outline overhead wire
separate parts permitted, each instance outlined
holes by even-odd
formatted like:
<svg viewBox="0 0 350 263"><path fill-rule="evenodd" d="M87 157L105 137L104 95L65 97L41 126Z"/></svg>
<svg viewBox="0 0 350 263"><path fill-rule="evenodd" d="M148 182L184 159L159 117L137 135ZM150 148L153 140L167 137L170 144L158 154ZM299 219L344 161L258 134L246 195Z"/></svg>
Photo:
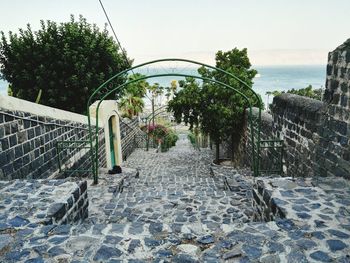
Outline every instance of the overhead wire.
<svg viewBox="0 0 350 263"><path fill-rule="evenodd" d="M119 40L116 34L112 24L102 2L102 0L99 0L99 2L102 8L109 25L116 40L119 47L120 48L126 62L126 65L131 68L132 66L127 56L125 49L123 49ZM132 71L134 70L131 70L133 74L136 74Z"/></svg>

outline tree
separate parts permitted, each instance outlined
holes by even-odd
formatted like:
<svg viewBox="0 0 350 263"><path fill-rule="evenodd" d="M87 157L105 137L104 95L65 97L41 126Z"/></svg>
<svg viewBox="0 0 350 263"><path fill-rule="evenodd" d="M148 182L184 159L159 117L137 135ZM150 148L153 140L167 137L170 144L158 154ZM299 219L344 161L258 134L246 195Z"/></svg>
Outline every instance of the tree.
<svg viewBox="0 0 350 263"><path fill-rule="evenodd" d="M282 94L283 93L288 93L307 97L318 100L321 100L322 93L322 89L313 89L312 85L308 85L307 87L299 89L296 89L292 88L291 90L283 91L277 91L277 90L270 92L271 91L266 92L266 95L270 95L277 96Z"/></svg>
<svg viewBox="0 0 350 263"><path fill-rule="evenodd" d="M170 100L177 90L177 82L176 80L172 80L170 83L170 86L165 88L166 92L165 95L167 99L167 102L169 102L169 98Z"/></svg>
<svg viewBox="0 0 350 263"><path fill-rule="evenodd" d="M216 162L219 162L219 145L225 140L230 140L232 152L234 152L240 140L244 117L244 110L248 107L249 103L243 97L233 90L223 87L210 81L205 81L201 84L190 78L186 78L185 81L179 82L181 90L175 93L174 99L169 102L169 109L174 112L175 118L178 122L183 121L190 124L190 129L194 130L195 127L199 127L202 132L209 135L216 145ZM216 67L224 70L236 76L247 83L252 87L254 75L258 74L256 70L250 69L251 65L248 58L246 49L239 50L236 48L227 52L220 51L216 53ZM245 94L249 97L249 102L259 107L257 99L250 90L235 79L231 78L217 70L212 70L202 67L197 70L201 76L209 79L213 79L230 85Z"/></svg>
<svg viewBox="0 0 350 263"><path fill-rule="evenodd" d="M13 96L31 101L36 101L40 90L43 90L40 100L41 104L81 113L86 113L86 105L88 98L93 91L105 81L117 73L129 67L130 62L125 61L117 45L106 29L100 31L96 25L87 23L86 19L80 16L78 22L71 15L71 21L59 24L51 21L41 21L41 28L34 33L28 23L26 30L20 29L19 34L9 33L8 40L3 32L1 32L0 49L0 70L2 77L11 84ZM110 87L122 83L126 78L119 78L112 83ZM108 98L115 98L115 93Z"/></svg>
<svg viewBox="0 0 350 263"><path fill-rule="evenodd" d="M152 121L153 127L155 124L154 114L155 110L155 100L164 93L164 87L160 86L159 83L154 83L153 85L148 87L148 90L151 94L152 113Z"/></svg>
<svg viewBox="0 0 350 263"><path fill-rule="evenodd" d="M144 107L144 103L143 99L145 96L148 88L150 87L148 82L144 80L141 80L127 85L122 98L120 100L119 105L122 111L123 111L123 115L129 118L131 118L135 116L137 116L143 111ZM130 81L138 79L144 77L142 74L137 73L129 76L128 79Z"/></svg>

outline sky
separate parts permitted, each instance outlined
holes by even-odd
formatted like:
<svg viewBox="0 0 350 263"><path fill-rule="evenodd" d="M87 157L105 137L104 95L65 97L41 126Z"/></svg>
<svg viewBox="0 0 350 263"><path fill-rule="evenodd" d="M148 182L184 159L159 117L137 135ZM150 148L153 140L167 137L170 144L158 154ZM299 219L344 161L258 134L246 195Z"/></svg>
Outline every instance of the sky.
<svg viewBox="0 0 350 263"><path fill-rule="evenodd" d="M102 0L113 26L122 45L136 64L157 58L174 57L193 59L206 63L213 63L215 52L219 50L226 51L235 48L248 48L248 54L253 65L319 65L326 64L328 52L334 49L350 37L349 27L350 23L350 0L171 0ZM27 23L31 24L33 29L38 29L40 19L59 22L68 21L71 13L77 16L81 14L91 23L95 23L102 29L107 22L98 0L61 0L57 1L43 0L0 0L0 30L6 32L11 31L18 32L18 28L25 28Z"/></svg>

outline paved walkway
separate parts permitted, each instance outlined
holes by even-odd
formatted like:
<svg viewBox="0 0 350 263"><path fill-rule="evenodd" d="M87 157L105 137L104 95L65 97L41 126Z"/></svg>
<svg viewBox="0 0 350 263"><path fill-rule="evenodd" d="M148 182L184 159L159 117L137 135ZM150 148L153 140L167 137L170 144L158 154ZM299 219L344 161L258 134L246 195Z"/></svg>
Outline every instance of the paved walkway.
<svg viewBox="0 0 350 263"><path fill-rule="evenodd" d="M140 149L133 153L123 166L135 168L140 172L138 178L129 177L124 184L123 191L109 200L105 200L106 204L104 208L106 217L99 215L98 222L117 223L137 222L146 223L160 222L169 224L174 223L204 223L214 228L222 224L229 224L235 222L248 222L249 218L244 213L245 209L249 209L251 205L247 197L247 187L238 188L236 192L226 191L222 179L212 176L209 165L210 161L209 154L204 152L200 154L193 148L185 135L181 135L177 145L165 153L156 153L153 149L147 153Z"/></svg>
<svg viewBox="0 0 350 263"><path fill-rule="evenodd" d="M340 191L338 186L319 183L320 189L301 179L291 183L288 178L278 179L260 178L265 184L269 197L285 212L286 218L268 222L252 222L256 218L252 204L252 186L255 180L243 171L219 167L212 167L209 152L204 151L198 152L189 143L185 135L181 135L176 147L165 153L146 152L142 150L135 151L126 162L122 175L101 175L99 186L92 186L90 181L88 186L89 206L89 217L80 225L47 225L29 224L25 226L7 228L0 224L0 262L174 262L260 262L264 263L285 262L289 263L312 262L350 262L350 234L349 203L346 199L350 194L346 185ZM225 178L229 179L230 190L227 186ZM314 191L322 193L317 196L313 195ZM323 206L333 206L326 211ZM312 204L314 198L320 204ZM264 193L261 198L266 199Z"/></svg>

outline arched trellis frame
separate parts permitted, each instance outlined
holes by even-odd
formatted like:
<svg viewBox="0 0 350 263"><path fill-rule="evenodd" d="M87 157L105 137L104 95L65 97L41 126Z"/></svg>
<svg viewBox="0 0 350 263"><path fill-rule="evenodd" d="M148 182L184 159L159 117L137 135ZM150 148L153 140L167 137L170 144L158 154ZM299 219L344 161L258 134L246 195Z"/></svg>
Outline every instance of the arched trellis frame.
<svg viewBox="0 0 350 263"><path fill-rule="evenodd" d="M252 168L254 176L258 176L259 170L259 156L258 156L260 144L260 137L261 115L262 102L260 96L253 90L251 86L236 76L226 71L216 67L195 61L184 59L171 58L169 59L161 59L148 62L127 69L113 76L97 88L88 99L87 106L87 110L90 140L91 155L91 159L93 167L94 179L94 184L98 184L98 115L100 106L103 100L113 93L121 89L130 84L143 80L162 77L190 77L214 83L219 85L223 88L231 89L244 98L249 106L249 124L251 131L252 159ZM257 98L259 111L257 121L257 129L254 129L252 109L254 106L248 96L241 91L231 86L230 85L214 79L188 74L175 73L157 74L146 76L131 80L112 88L108 90L99 98L95 98L95 96L104 89L114 80L134 70L145 66L163 62L169 62L174 61L184 62L205 67L222 73L229 77L234 79L240 83L250 91L255 98ZM89 107L94 99L99 99L95 113L96 117L95 132L93 133L90 114ZM257 142L255 143L255 138L254 133L257 132Z"/></svg>

